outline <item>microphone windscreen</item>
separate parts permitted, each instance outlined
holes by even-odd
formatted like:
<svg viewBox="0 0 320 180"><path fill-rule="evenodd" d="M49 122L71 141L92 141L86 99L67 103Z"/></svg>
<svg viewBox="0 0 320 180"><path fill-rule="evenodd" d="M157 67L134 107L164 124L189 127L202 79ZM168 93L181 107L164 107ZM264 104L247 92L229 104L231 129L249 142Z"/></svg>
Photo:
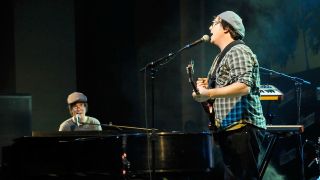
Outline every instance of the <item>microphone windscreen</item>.
<svg viewBox="0 0 320 180"><path fill-rule="evenodd" d="M80 118L81 120L80 114L76 114L75 118L77 126L78 125L79 127L80 123Z"/></svg>
<svg viewBox="0 0 320 180"><path fill-rule="evenodd" d="M207 35L204 35L202 38L202 39L204 42L208 42L210 39L211 38Z"/></svg>

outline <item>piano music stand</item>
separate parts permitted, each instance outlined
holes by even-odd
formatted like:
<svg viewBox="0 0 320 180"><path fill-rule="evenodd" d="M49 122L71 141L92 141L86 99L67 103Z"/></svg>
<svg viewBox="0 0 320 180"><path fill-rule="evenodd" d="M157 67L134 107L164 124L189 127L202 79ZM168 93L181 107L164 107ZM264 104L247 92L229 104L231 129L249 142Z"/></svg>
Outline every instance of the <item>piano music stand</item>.
<svg viewBox="0 0 320 180"><path fill-rule="evenodd" d="M277 72L276 71L261 67L259 68L270 73L270 75L275 74L279 76L287 78L293 81L294 81L296 91L297 109L297 125L301 125L301 99L302 89L301 87L304 83L305 85L309 85L311 84L310 82L300 78L287 75L283 73ZM299 147L298 147L300 155L301 171L301 180L304 180L305 178L304 165L304 155L302 143L302 139L301 134L298 134L298 137Z"/></svg>

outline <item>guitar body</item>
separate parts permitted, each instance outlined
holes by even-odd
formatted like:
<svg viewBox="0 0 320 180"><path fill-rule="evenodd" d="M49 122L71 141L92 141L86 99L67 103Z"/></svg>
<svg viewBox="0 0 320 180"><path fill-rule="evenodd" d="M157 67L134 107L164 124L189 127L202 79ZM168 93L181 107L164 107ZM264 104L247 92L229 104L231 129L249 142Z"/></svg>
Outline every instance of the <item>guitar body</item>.
<svg viewBox="0 0 320 180"><path fill-rule="evenodd" d="M218 129L215 122L215 117L212 104L214 103L207 102L203 102L201 103L203 108L208 115L209 121L210 119L209 129L213 130L211 131L215 131ZM220 64L221 61L227 52L234 46L240 44L246 44L241 40L235 40L227 45L220 54L219 58L218 58L216 63L217 65ZM199 94L199 92L195 84L192 79L193 69L194 64L192 60L191 60L190 64L187 67L187 72L189 76L189 81L192 86L195 93L198 94ZM214 75L217 69L217 68L215 68L213 72Z"/></svg>
<svg viewBox="0 0 320 180"><path fill-rule="evenodd" d="M217 129L217 127L215 123L215 116L213 106L213 102L209 100L208 101L202 102L201 103L203 109L206 113L208 117L209 121L208 128L212 131L216 131ZM193 75L193 62L191 62L186 68L189 79L189 83L190 83L193 89L193 90L196 94L200 94L193 80L192 73Z"/></svg>
<svg viewBox="0 0 320 180"><path fill-rule="evenodd" d="M205 102L201 102L201 104L203 108L203 109L206 113L208 117L209 122L208 127L209 129L213 131L217 131L217 127L215 123L215 115L213 107L213 104L211 102L207 101Z"/></svg>

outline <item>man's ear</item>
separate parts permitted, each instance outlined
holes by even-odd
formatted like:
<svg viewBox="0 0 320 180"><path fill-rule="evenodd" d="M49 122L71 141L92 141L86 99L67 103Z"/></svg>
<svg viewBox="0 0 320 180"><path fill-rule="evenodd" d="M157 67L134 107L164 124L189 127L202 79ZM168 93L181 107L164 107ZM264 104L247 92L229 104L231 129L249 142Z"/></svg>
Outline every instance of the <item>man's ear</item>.
<svg viewBox="0 0 320 180"><path fill-rule="evenodd" d="M223 28L224 33L226 34L230 32L230 30L227 26L226 28Z"/></svg>

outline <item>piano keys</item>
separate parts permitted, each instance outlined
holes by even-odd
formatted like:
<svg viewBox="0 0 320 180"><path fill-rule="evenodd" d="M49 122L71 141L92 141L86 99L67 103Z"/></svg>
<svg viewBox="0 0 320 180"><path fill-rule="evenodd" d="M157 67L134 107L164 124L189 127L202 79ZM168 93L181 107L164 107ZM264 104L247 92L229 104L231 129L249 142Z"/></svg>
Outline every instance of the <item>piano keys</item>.
<svg viewBox="0 0 320 180"><path fill-rule="evenodd" d="M260 100L265 101L265 100L268 101L278 101L283 99L283 94L279 89L272 85L261 85L260 88Z"/></svg>

